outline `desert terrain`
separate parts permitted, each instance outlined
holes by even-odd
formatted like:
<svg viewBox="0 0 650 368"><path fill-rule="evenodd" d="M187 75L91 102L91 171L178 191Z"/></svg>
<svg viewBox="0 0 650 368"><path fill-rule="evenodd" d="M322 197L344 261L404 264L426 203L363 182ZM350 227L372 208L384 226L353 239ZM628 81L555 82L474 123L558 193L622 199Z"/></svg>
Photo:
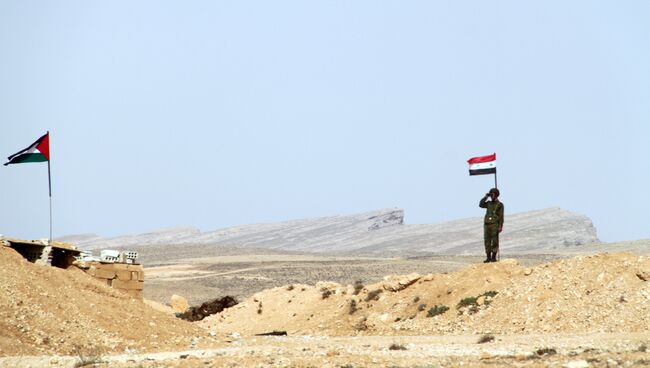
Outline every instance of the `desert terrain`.
<svg viewBox="0 0 650 368"><path fill-rule="evenodd" d="M345 285L357 282L374 283L382 280L385 276L395 274L406 274L414 272L422 274L435 273L445 273L458 270L468 265L482 262L485 257L475 256L425 256L410 258L402 258L356 257L288 254L267 254L263 249L256 254L180 259L175 263L150 266L146 268L147 282L145 298L166 304L174 294L182 295L193 305L214 297L229 295L242 299L262 290L296 283L313 284L325 280ZM515 259L523 265L532 265L559 258L561 255L545 254L513 255L509 258Z"/></svg>
<svg viewBox="0 0 650 368"><path fill-rule="evenodd" d="M436 224L406 224L404 211L400 209L385 209L358 214L288 221L279 223L250 225L205 232L184 228L107 238L90 235L71 236L61 240L75 241L82 249L94 250L107 247L138 251L147 271L147 285L145 297L165 304L173 294L182 295L193 304L224 295L231 295L241 299L261 290L296 283L314 284L320 281L330 281L345 284L378 282L386 275L416 272L421 274L449 272L483 260L482 229L480 217L458 220ZM509 215L501 246L502 257L517 259L521 264L530 265L552 260L572 252L584 252L600 243L590 219L586 216L555 208Z"/></svg>
<svg viewBox="0 0 650 368"><path fill-rule="evenodd" d="M186 243L129 244L126 248L139 250L146 268L145 301L135 300L95 280L74 267L61 269L30 264L12 249L0 246L0 367L206 367L453 367L462 366L581 367L650 366L650 240L604 244L593 237L589 244L577 244L561 239L551 245L543 235L536 239L543 244L535 251L534 223L512 224L524 230L526 246L505 246L499 263L482 263L483 257L469 245L464 254L445 253L408 255L408 243L383 257L376 253L354 254L347 252L313 252L287 247L274 247ZM241 303L194 323L177 318L168 305L172 294L186 297L192 305L227 295L237 296ZM588 233L578 227L573 233L564 228L567 239L575 239L574 233ZM363 225L360 233L346 236L377 235ZM444 225L451 233L454 226Z"/></svg>

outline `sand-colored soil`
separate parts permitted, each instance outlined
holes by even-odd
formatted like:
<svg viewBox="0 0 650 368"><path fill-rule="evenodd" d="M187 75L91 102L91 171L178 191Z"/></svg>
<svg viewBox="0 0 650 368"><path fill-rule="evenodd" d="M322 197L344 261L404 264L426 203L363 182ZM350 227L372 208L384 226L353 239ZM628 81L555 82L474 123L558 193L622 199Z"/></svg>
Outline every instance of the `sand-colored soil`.
<svg viewBox="0 0 650 368"><path fill-rule="evenodd" d="M650 279L650 258L629 253L580 256L532 267L523 267L513 260L506 260L496 263L472 265L460 271L446 274L391 276L382 282L364 286L356 296L354 286L322 282L313 286L297 284L263 291L218 315L210 317L199 323L205 328L220 331L254 334L276 330L286 330L290 335L299 334L338 336L349 335L392 335L510 333L549 333L641 332L650 330L650 282L643 279ZM478 296L476 305L458 309L460 300ZM450 308L445 312L430 318L429 311L437 306ZM479 297L487 292L496 292L495 296Z"/></svg>
<svg viewBox="0 0 650 368"><path fill-rule="evenodd" d="M229 337L227 346L210 349L193 349L143 354L131 353L85 357L85 362L96 362L95 367L116 368L170 367L194 368L199 367L323 367L329 368L354 367L457 367L461 366L478 367L638 367L650 365L650 354L647 350L650 334L578 334L496 335L492 342L478 343L479 335L392 336L335 337L315 336L277 337ZM0 359L0 367L41 367L72 368L82 362L78 356L46 356L28 357L23 356Z"/></svg>
<svg viewBox="0 0 650 368"><path fill-rule="evenodd" d="M133 351L148 351L164 349L185 349L195 344L206 342L205 331L200 327L153 309L142 302L102 284L75 267L67 269L39 266L28 262L12 249L0 245L0 332L0 356L20 355L98 353Z"/></svg>
<svg viewBox="0 0 650 368"><path fill-rule="evenodd" d="M71 367L93 357L103 367L217 367L262 366L293 367L473 366L641 366L650 364L650 258L629 253L584 255L537 265L520 265L514 259L488 264L474 264L455 272L388 276L383 281L365 285L343 285L331 282L321 282L311 285L295 283L258 292L234 307L193 324L173 317L165 306L132 299L104 285L74 267L66 270L30 264L10 248L0 248L0 367ZM287 337L261 337L254 334L286 330ZM495 339L479 345L478 339L491 334ZM432 311L448 309L434 317ZM544 355L545 348L554 353Z"/></svg>

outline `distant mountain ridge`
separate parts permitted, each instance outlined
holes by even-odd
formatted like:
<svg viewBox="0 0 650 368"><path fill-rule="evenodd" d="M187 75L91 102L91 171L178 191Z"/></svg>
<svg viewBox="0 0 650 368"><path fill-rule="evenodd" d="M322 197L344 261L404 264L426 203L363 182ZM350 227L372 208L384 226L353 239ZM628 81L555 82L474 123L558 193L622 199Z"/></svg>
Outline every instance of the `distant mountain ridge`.
<svg viewBox="0 0 650 368"><path fill-rule="evenodd" d="M99 249L168 244L206 245L261 248L280 250L335 254L382 256L393 255L412 256L438 253L449 254L483 254L482 216L436 224L404 224L404 210L395 208L373 211L359 214L296 220L274 223L237 226L203 233L194 228L167 229L148 233L107 238L102 238L92 234L74 235L60 238L59 240L72 242L83 249ZM546 251L590 244L599 243L594 225L588 217L557 208L539 210L508 215L501 238L501 250L511 252Z"/></svg>

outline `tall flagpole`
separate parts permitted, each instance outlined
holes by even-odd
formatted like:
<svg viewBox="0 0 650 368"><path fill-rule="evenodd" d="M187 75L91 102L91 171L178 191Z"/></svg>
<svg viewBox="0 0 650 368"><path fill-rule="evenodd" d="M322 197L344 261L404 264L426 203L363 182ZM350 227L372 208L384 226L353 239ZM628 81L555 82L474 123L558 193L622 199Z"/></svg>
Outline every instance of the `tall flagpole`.
<svg viewBox="0 0 650 368"><path fill-rule="evenodd" d="M52 243L52 200L51 179L51 173L50 166L51 154L47 161L48 165L48 176L49 198L49 226L50 224L49 231L49 245L53 244ZM49 135L49 130L47 133L48 135L48 139L49 140ZM48 146L50 142L48 141Z"/></svg>

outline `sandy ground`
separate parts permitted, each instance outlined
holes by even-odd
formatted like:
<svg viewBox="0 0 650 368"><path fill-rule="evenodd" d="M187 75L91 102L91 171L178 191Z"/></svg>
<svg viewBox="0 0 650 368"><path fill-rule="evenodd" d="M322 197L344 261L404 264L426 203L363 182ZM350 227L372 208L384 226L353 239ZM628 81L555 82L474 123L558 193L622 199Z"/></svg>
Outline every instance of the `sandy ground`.
<svg viewBox="0 0 650 368"><path fill-rule="evenodd" d="M609 334L569 335L564 334L526 335L495 335L492 342L478 343L480 336L471 335L451 336L404 336L324 337L306 336L284 337L224 337L224 346L217 348L141 354L125 354L98 356L67 356L13 357L0 359L0 367L69 367L94 362L99 367L322 367L455 367L463 365L485 367L505 366L522 367L625 367L650 365L650 352L646 351L650 333L634 334Z"/></svg>
<svg viewBox="0 0 650 368"><path fill-rule="evenodd" d="M146 279L145 298L167 304L173 294L183 295L192 305L197 305L207 300L229 295L242 299L262 290L295 283L314 284L320 281L329 281L345 284L351 284L358 280L366 284L381 281L385 275L417 272L422 274L452 272L472 264L480 263L484 258L477 256L440 256L420 257L409 259L395 258L343 257L333 257L318 255L297 255L293 254L275 255L228 255L216 257L177 259L177 263L151 266L145 266ZM515 257L521 264L532 265L560 258L563 256L534 254Z"/></svg>
<svg viewBox="0 0 650 368"><path fill-rule="evenodd" d="M614 333L650 331L650 257L624 253L581 256L559 260L530 267L520 265L516 260L508 259L497 263L475 264L451 273L392 275L377 283L359 286L320 282L315 285L294 284L262 291L217 315L211 316L197 323L208 330L249 335L279 330L287 331L291 335L345 336L350 335L452 335L485 333L502 334L557 333Z"/></svg>
<svg viewBox="0 0 650 368"><path fill-rule="evenodd" d="M70 367L94 364L101 367L374 367L442 367L473 366L587 367L650 366L650 257L632 253L549 256L507 259L497 263L464 263L456 257L411 260L332 259L327 262L303 258L289 268L285 260L257 261L250 264L227 258L213 267L163 265L149 275L153 281L181 279L199 284L206 272L251 277L240 282L249 284L254 277L266 277L276 283L288 279L315 279L313 284L293 282L255 292L243 298L240 304L194 324L177 319L163 303L135 301L74 268L65 270L31 264L9 248L0 248L0 367ZM337 275L349 281L368 269L378 274L386 270L407 270L359 284L324 281L323 275ZM289 336L262 337L255 334L284 330ZM443 267L444 271L417 273L416 264L426 270ZM646 242L630 243L633 248Z"/></svg>
<svg viewBox="0 0 650 368"><path fill-rule="evenodd" d="M28 262L12 249L0 245L0 356L44 354L73 354L78 352L99 351L103 353L122 352L126 350L145 351L185 348L204 342L210 338L197 339L206 335L205 330L191 323L178 319L167 313L156 311L141 301L132 298L94 279L75 267L64 269L36 265Z"/></svg>
<svg viewBox="0 0 650 368"><path fill-rule="evenodd" d="M453 272L482 261L483 256L435 255L406 258L340 257L322 255L289 253L283 254L231 254L236 250L228 249L224 255L199 258L189 258L186 253L181 253L174 258L175 253L165 254L164 260L145 265L147 282L145 297L163 304L168 302L173 294L183 295L191 304L196 305L207 300L230 295L242 300L260 291L293 283L314 284L320 281L328 281L344 284L351 284L358 280L366 284L376 283L382 280L384 276L392 274L405 274L416 272L421 274ZM501 256L505 259L515 259L523 266L533 266L557 260L588 254L630 252L640 256L650 254L650 239L625 242L584 246L563 247L541 254L532 252L514 253L507 251Z"/></svg>

